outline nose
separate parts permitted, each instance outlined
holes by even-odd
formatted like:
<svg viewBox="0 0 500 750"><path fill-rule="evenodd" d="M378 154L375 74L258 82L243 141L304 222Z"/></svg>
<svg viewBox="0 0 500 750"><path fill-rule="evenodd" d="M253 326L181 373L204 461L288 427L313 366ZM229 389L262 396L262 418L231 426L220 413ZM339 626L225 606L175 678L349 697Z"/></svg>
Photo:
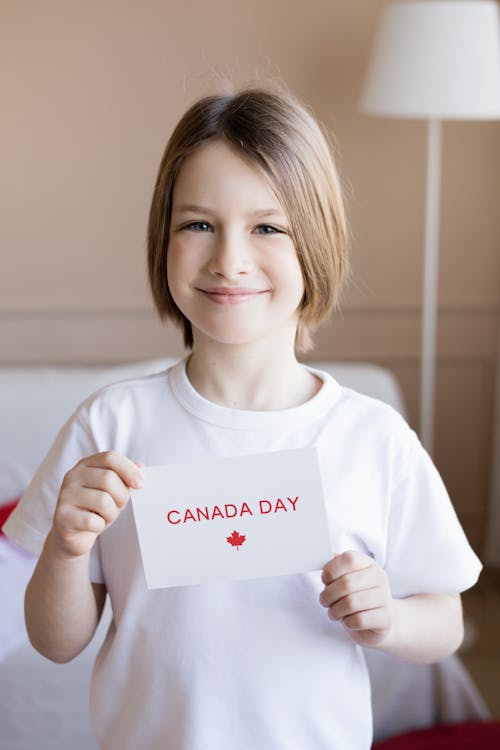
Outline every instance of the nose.
<svg viewBox="0 0 500 750"><path fill-rule="evenodd" d="M229 279L250 273L253 266L252 254L249 240L236 231L226 230L215 234L211 255L208 265L209 272L217 276Z"/></svg>

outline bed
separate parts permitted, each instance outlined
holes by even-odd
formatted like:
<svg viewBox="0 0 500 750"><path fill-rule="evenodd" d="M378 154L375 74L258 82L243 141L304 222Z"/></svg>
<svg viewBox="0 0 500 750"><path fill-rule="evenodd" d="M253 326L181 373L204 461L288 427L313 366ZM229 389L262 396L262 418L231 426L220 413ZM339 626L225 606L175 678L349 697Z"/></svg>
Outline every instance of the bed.
<svg viewBox="0 0 500 750"><path fill-rule="evenodd" d="M100 625L91 643L76 659L65 665L51 663L34 651L28 642L23 619L23 594L36 560L0 535L0 591L2 606L0 629L0 750L97 750L90 729L87 697L91 666L109 625L111 613L107 605ZM10 502L21 495L60 427L80 401L103 385L139 375L161 371L175 360L161 359L110 367L0 366L0 510L6 513ZM482 720L489 718L488 710L459 657L455 655L436 665L409 665L400 663L374 651L366 651L372 683L375 736L379 741L402 732L451 721ZM388 370L370 364L323 362L311 362L315 367L328 370L340 383L387 402L404 415L404 404L397 381Z"/></svg>

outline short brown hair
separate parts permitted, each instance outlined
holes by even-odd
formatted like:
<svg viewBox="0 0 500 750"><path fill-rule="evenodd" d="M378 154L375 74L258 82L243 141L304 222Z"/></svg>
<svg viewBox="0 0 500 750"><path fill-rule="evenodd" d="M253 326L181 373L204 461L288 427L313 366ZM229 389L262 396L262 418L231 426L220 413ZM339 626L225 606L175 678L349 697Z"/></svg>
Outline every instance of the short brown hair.
<svg viewBox="0 0 500 750"><path fill-rule="evenodd" d="M348 235L341 188L329 139L313 116L290 94L249 87L231 95L214 95L201 98L190 107L178 123L168 142L160 164L153 195L148 224L148 263L149 279L154 302L161 319L170 319L183 328L185 346L192 347L193 340L191 324L175 304L168 288L167 257L174 183L184 160L199 147L213 141L222 141L239 151L267 180L288 217L291 235L303 274L304 288L296 339L297 348L303 351L311 347L310 331L326 318L337 304L340 287L348 269Z"/></svg>

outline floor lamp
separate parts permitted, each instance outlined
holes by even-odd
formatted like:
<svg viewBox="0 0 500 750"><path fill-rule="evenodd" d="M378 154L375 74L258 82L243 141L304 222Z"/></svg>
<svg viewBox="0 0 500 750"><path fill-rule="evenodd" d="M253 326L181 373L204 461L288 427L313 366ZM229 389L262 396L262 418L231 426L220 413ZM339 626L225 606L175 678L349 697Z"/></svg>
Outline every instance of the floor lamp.
<svg viewBox="0 0 500 750"><path fill-rule="evenodd" d="M389 3L384 9L377 32L360 104L361 110L368 114L388 117L426 119L428 128L427 151L427 174L422 326L420 413L420 439L429 453L433 453L437 308L439 249L441 142L441 120L483 120L500 119L500 12L498 4L492 0L401 0Z"/></svg>

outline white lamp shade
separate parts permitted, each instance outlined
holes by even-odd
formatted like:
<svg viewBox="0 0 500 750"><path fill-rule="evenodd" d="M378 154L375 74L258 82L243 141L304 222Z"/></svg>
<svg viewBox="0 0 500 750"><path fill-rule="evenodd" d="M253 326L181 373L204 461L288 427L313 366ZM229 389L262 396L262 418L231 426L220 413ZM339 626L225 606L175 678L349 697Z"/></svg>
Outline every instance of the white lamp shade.
<svg viewBox="0 0 500 750"><path fill-rule="evenodd" d="M361 99L361 109L368 114L401 117L433 119L500 119L500 13L498 3L491 0L408 0L390 3L384 10L375 41L370 65Z"/></svg>

